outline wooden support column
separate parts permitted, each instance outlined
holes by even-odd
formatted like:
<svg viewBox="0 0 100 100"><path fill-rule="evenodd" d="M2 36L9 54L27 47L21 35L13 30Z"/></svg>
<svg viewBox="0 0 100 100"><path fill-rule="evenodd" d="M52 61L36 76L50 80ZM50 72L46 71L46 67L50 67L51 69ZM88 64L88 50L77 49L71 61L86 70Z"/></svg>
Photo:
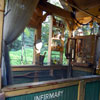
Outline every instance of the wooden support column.
<svg viewBox="0 0 100 100"><path fill-rule="evenodd" d="M100 24L99 26L99 30L97 34L98 35L100 36Z"/></svg>
<svg viewBox="0 0 100 100"><path fill-rule="evenodd" d="M0 0L0 89L0 91L2 87L1 86L2 86L1 81L1 63L2 51L2 41L3 29L4 16L4 1L6 0Z"/></svg>
<svg viewBox="0 0 100 100"><path fill-rule="evenodd" d="M61 40L62 50L60 53L60 64L64 65L63 64L63 58L64 46L64 40ZM64 33L65 29L62 29L62 34L64 39Z"/></svg>
<svg viewBox="0 0 100 100"><path fill-rule="evenodd" d="M70 54L69 52L70 55L68 61L68 65L67 76L68 78L72 77L72 64L71 66L72 58L72 48L70 46L69 48ZM70 30L69 32L69 38L70 38L72 33L71 32Z"/></svg>
<svg viewBox="0 0 100 100"><path fill-rule="evenodd" d="M60 52L60 64L63 65L63 52L64 51Z"/></svg>
<svg viewBox="0 0 100 100"><path fill-rule="evenodd" d="M41 9L37 8L34 16L36 17L33 17L37 19L34 19L36 23L35 24L36 27L35 32L35 37L34 41L35 39L34 48L33 47L34 51L33 62L33 64L37 65L36 64L38 65L39 63L40 53L37 53L36 46L36 44L37 40L41 40L41 32L42 24L43 20L42 22L43 18L42 19L43 15L43 13L42 15L43 11Z"/></svg>
<svg viewBox="0 0 100 100"><path fill-rule="evenodd" d="M77 100L85 100L85 86L86 84L84 80L83 80L79 82L78 89L78 96Z"/></svg>
<svg viewBox="0 0 100 100"><path fill-rule="evenodd" d="M37 40L41 40L41 30L42 24L41 22L37 28L36 27L35 34L35 39L36 37L35 42L36 43ZM35 65L39 65L39 61L40 53L38 53L36 52L36 48L35 46L34 57ZM36 45L37 44L35 44L35 45Z"/></svg>
<svg viewBox="0 0 100 100"><path fill-rule="evenodd" d="M35 71L34 74L34 82L38 82L39 81L38 78L38 71Z"/></svg>
<svg viewBox="0 0 100 100"><path fill-rule="evenodd" d="M48 48L48 65L52 64L51 63L51 44L52 40L50 39L52 39L52 35L53 25L53 16L50 16L50 20L51 18L50 22L49 35Z"/></svg>
<svg viewBox="0 0 100 100"><path fill-rule="evenodd" d="M100 56L99 55L100 55L100 37L98 37L98 39L97 39L97 45L96 45L96 54L95 54L96 56L95 56L95 59L96 59L95 61L97 62L94 63L96 64L96 72L97 74L100 74ZM100 25L99 25L99 30L97 35L100 36ZM98 62L97 59L98 59ZM98 59L99 58L99 59Z"/></svg>
<svg viewBox="0 0 100 100"><path fill-rule="evenodd" d="M36 59L36 51L35 47L36 41L36 29L34 35L34 40L33 53L33 65L35 65Z"/></svg>
<svg viewBox="0 0 100 100"><path fill-rule="evenodd" d="M36 40L42 39L41 38L41 30L42 24L41 21L36 29Z"/></svg>

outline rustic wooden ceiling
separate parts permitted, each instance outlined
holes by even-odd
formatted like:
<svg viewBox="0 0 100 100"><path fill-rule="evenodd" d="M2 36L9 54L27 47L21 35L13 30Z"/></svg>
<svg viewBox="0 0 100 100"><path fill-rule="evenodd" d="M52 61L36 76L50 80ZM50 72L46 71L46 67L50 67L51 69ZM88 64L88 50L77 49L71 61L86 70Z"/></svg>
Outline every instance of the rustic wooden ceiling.
<svg viewBox="0 0 100 100"><path fill-rule="evenodd" d="M64 18L69 27L69 30L73 31L75 29L82 24L87 24L89 22L93 22L94 20L98 22L99 25L100 23L100 0L59 0L61 3L64 9L62 9L51 4L46 1L48 0L40 0L39 5L38 3L37 8L33 14L33 17L31 18L29 26L32 27L36 27L34 28L38 27L38 24L44 21L47 15L52 15L50 14L54 15ZM43 15L42 12L45 11L47 12L46 15Z"/></svg>
<svg viewBox="0 0 100 100"><path fill-rule="evenodd" d="M77 20L81 20L82 23L82 19L85 24L84 20L85 22L86 20L85 21L86 18L84 17L88 17L89 21L91 18L93 18L98 21L99 24L100 22L100 18L99 20L100 12L100 0L60 0L61 3L65 9L71 12L74 12L75 10L75 15L77 19ZM89 18L90 16L90 19Z"/></svg>

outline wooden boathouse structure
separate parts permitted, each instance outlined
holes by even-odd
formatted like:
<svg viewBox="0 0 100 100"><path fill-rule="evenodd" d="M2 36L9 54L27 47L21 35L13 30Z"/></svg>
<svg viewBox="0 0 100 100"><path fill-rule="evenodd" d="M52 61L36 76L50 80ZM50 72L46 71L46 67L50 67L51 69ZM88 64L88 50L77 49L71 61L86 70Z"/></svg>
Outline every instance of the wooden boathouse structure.
<svg viewBox="0 0 100 100"><path fill-rule="evenodd" d="M63 7L61 8L49 3L47 0L0 0L0 100L100 100L100 57L100 49L99 51L100 45L100 28L97 35L91 34L87 36L74 36L74 31L83 25L88 24L93 28L93 22L96 21L99 27L100 27L100 0L59 0ZM44 66L40 64L40 54L36 54L36 48L34 48L34 65L10 66L9 56L8 51L8 45L14 41L23 31L25 27L35 28L35 43L40 42L41 38L41 29L43 21L45 20L48 15L51 19L50 24L49 34L48 47L48 65ZM63 39L64 35L65 25L66 23L69 31L69 35L68 40L66 46L66 58L69 62L68 66L62 66L63 58L63 51L65 47ZM52 63L51 55L53 51L60 51L60 61L56 65ZM60 36L58 36L54 33L53 28L57 28L60 32ZM59 17L64 20L56 20L55 16ZM59 45L55 44L54 41L59 41L60 43ZM43 14L43 12L44 11L47 13Z"/></svg>

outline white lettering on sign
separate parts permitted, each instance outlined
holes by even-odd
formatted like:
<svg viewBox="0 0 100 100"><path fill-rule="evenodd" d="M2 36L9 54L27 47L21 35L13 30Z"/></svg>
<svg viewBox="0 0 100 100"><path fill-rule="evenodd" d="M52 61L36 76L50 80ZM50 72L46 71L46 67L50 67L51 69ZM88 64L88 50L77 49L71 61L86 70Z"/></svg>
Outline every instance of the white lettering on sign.
<svg viewBox="0 0 100 100"><path fill-rule="evenodd" d="M63 91L57 91L59 92L54 92L46 94L44 94L37 96L34 97L34 100L45 100L57 98L63 95Z"/></svg>

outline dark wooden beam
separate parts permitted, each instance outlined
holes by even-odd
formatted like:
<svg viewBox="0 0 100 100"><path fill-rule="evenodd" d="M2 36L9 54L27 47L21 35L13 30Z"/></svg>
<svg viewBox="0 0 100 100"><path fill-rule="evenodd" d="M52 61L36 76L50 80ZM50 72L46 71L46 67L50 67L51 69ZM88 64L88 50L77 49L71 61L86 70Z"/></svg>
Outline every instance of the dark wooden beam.
<svg viewBox="0 0 100 100"><path fill-rule="evenodd" d="M85 10L90 8L94 8L96 6L100 5L100 0L66 0L68 1L69 4L70 2L71 1L72 1L72 3L79 7L80 8Z"/></svg>
<svg viewBox="0 0 100 100"><path fill-rule="evenodd" d="M69 10L71 10L69 8L71 7L72 8L69 4L71 4L80 8L84 10L89 10L87 9L93 8L99 5L100 5L100 0L95 0L97 1L93 0L60 0L61 3L64 8L65 6L65 9ZM67 2L67 6L66 4ZM66 2L66 3L65 4L65 2ZM68 8L68 9L67 9L67 8Z"/></svg>
<svg viewBox="0 0 100 100"><path fill-rule="evenodd" d="M98 16L100 15L100 0L96 0L96 3L95 0L87 0L89 1L85 0L72 0L72 3L71 0L66 0L68 1L62 0L60 0L61 3L64 8L65 9L71 12L72 12L72 9L70 8L75 8L76 10L76 16L77 20L81 23L86 23L90 21L92 17L93 18L96 20L98 21L96 22L100 22L100 20Z"/></svg>
<svg viewBox="0 0 100 100"><path fill-rule="evenodd" d="M58 16L65 19L71 19L71 13L61 8L51 4L47 2L39 2L39 3L38 7L44 11L48 12L49 14Z"/></svg>
<svg viewBox="0 0 100 100"><path fill-rule="evenodd" d="M28 27L30 27L38 29L39 25L42 24L43 20L44 22L45 20L48 15L48 13L44 14L45 15L41 14L44 12L40 9L38 8L36 8L35 12L33 14L33 16L32 16L28 25Z"/></svg>

